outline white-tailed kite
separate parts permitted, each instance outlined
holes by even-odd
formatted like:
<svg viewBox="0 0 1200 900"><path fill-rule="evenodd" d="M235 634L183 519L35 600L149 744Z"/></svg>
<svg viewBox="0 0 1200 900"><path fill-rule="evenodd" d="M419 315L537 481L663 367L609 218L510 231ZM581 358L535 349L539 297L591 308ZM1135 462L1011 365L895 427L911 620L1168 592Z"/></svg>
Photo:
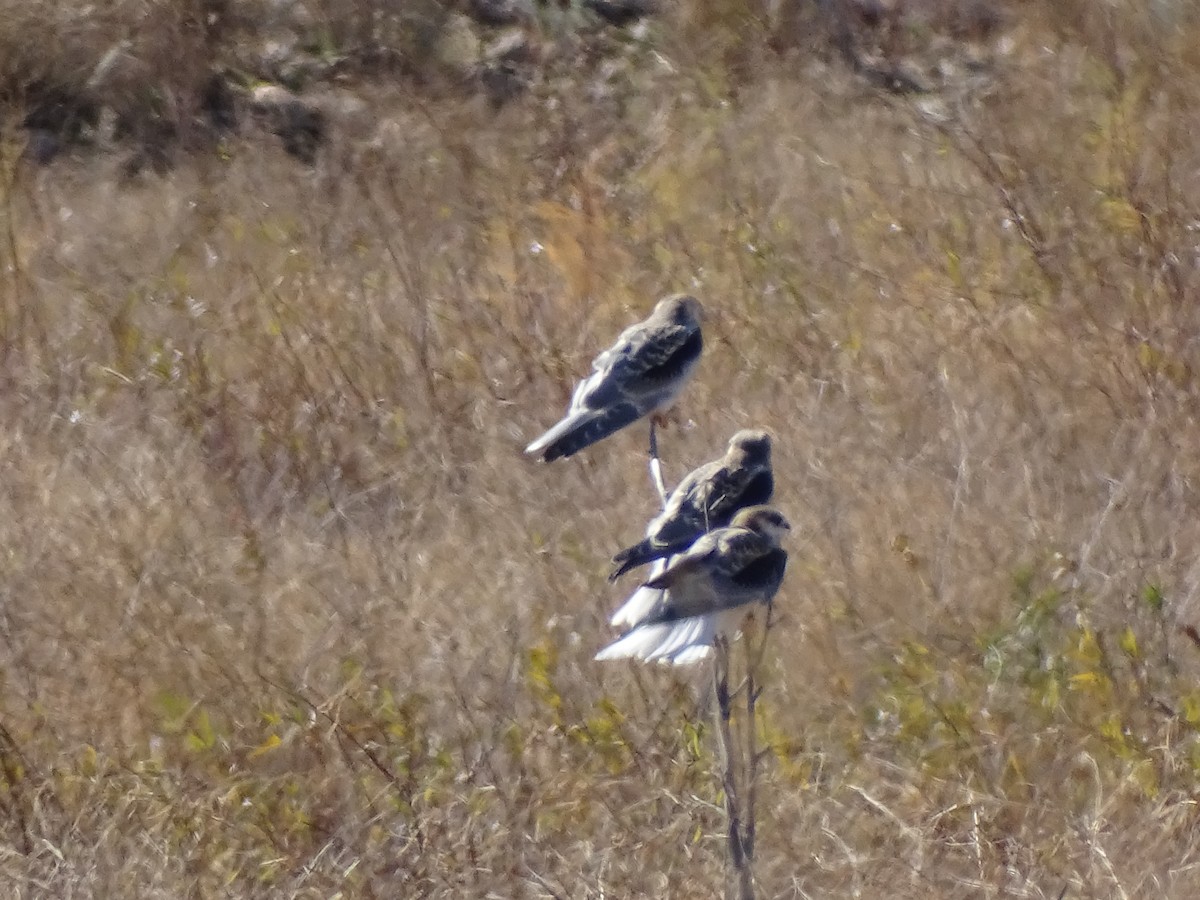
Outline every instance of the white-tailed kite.
<svg viewBox="0 0 1200 900"><path fill-rule="evenodd" d="M683 664L694 663L708 656L717 637L736 633L747 615L760 606L769 605L779 588L786 570L787 553L780 545L781 535L791 527L781 513L769 506L753 506L737 512L730 526L704 534L685 552L669 561L664 570L644 583L643 588L662 592L657 603L642 616L636 627L597 654L596 659L636 658Z"/></svg>
<svg viewBox="0 0 1200 900"><path fill-rule="evenodd" d="M612 560L617 565L610 577L612 582L630 569L683 552L704 533L728 525L737 511L746 507L767 503L772 498L774 483L771 462L771 439L764 430L741 430L733 436L723 457L696 468L677 485L665 503L663 511L648 524L643 540L617 553Z"/></svg>
<svg viewBox="0 0 1200 900"><path fill-rule="evenodd" d="M572 455L642 418L668 408L691 374L701 354L703 345L700 323L701 307L695 298L685 295L674 295L660 300L649 318L625 330L612 347L599 355L593 363L592 373L576 387L568 412L563 419L527 447L525 451L547 462Z"/></svg>

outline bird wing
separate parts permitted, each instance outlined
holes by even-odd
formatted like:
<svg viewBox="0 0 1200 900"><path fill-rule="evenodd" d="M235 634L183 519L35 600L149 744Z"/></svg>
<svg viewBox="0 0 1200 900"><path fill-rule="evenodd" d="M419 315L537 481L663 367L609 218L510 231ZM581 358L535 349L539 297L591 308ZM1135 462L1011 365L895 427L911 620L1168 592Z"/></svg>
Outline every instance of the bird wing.
<svg viewBox="0 0 1200 900"><path fill-rule="evenodd" d="M686 550L699 537L709 530L702 504L698 505L697 497L703 495L706 481L722 463L719 461L705 464L692 471L678 484L668 497L663 510L647 526L644 539L618 552L612 559L616 566L610 576L610 581L615 580L628 571L653 560Z"/></svg>
<svg viewBox="0 0 1200 900"><path fill-rule="evenodd" d="M704 535L691 549L671 563L664 572L646 583L648 587L667 590L667 595L661 609L653 618L662 621L676 620L758 601L767 602L778 589L786 562L786 552L756 532L741 528L726 528Z"/></svg>
<svg viewBox="0 0 1200 900"><path fill-rule="evenodd" d="M645 585L655 588L665 590L704 573L713 556L720 552L721 533L711 532L701 536L683 553L673 557L663 572L646 580Z"/></svg>
<svg viewBox="0 0 1200 900"><path fill-rule="evenodd" d="M772 468L768 465L753 472L749 480L743 487L739 500L740 504L739 509L768 503L772 500L775 486L774 476Z"/></svg>
<svg viewBox="0 0 1200 900"><path fill-rule="evenodd" d="M577 388L572 401L572 409L597 408L617 402L654 394L683 375L699 353L702 346L699 329L671 323L640 323L624 331L613 347L599 355L593 363L593 373Z"/></svg>
<svg viewBox="0 0 1200 900"><path fill-rule="evenodd" d="M714 479L719 478L723 465L719 460L702 465L694 470L676 487L663 511L652 523L648 531L657 543L674 546L682 542L687 545L706 531L711 531L706 510L713 488Z"/></svg>
<svg viewBox="0 0 1200 900"><path fill-rule="evenodd" d="M676 383L688 373L704 348L700 327L672 324L652 329L638 355L634 369L635 385L645 392L658 392L668 385Z"/></svg>
<svg viewBox="0 0 1200 900"><path fill-rule="evenodd" d="M727 526L736 512L748 506L767 502L773 492L773 478L770 471L734 468L718 460L695 469L673 492L665 509L648 527L647 535L655 545L677 552L684 550L700 535Z"/></svg>

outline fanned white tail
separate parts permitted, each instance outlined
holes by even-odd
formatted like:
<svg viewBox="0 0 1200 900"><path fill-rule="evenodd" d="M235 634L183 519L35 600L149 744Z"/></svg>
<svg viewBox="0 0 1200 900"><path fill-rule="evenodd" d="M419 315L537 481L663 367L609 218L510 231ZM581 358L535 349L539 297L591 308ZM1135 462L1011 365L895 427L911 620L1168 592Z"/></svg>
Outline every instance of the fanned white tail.
<svg viewBox="0 0 1200 900"><path fill-rule="evenodd" d="M663 599L664 590L651 588L641 585L611 617L610 624L616 628L630 629L637 626L660 607ZM645 581L651 581L665 570L670 559L655 560Z"/></svg>
<svg viewBox="0 0 1200 900"><path fill-rule="evenodd" d="M693 664L710 656L717 635L731 635L737 631L747 610L739 608L730 610L722 610L676 621L638 626L598 653L594 659L601 660L636 658L647 661L658 661L679 665Z"/></svg>

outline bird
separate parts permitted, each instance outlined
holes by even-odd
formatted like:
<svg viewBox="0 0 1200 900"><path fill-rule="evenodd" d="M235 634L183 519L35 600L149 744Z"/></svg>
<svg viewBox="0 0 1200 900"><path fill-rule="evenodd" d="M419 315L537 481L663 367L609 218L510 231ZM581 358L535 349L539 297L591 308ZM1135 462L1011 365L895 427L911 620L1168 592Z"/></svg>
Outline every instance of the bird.
<svg viewBox="0 0 1200 900"><path fill-rule="evenodd" d="M593 363L591 374L577 385L566 415L556 424L525 448L525 452L547 462L570 456L648 415L654 416L671 405L695 368L703 349L700 302L693 297L681 293L662 298L647 319L624 330L613 346L599 355ZM653 450L655 421L651 419L651 446Z"/></svg>
<svg viewBox="0 0 1200 900"><path fill-rule="evenodd" d="M733 635L758 605L769 607L783 580L788 556L779 541L791 527L784 515L772 506L756 505L737 512L729 526L703 534L690 548L670 561L663 570L646 581L642 587L662 592L656 605L645 613L632 629L595 655L596 660L631 658L684 665L698 662L710 654L717 639Z"/></svg>
<svg viewBox="0 0 1200 900"><path fill-rule="evenodd" d="M663 511L648 524L644 539L620 551L613 557L614 569L608 580L614 581L630 570L650 562L677 554L685 550L705 532L727 525L739 509L769 502L775 489L771 461L771 439L766 431L747 428L734 434L723 457L696 468L679 483L667 499Z"/></svg>

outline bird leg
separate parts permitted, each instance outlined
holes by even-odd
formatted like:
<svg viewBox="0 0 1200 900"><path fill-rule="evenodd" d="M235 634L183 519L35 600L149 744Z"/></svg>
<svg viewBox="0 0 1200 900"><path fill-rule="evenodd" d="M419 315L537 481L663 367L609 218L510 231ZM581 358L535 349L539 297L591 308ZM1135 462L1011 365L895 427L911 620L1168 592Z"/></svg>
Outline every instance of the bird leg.
<svg viewBox="0 0 1200 900"><path fill-rule="evenodd" d="M667 493L664 480L662 475L661 462L659 457L656 430L658 415L657 413L650 417L649 452L650 459L649 466L651 478L665 507L667 497Z"/></svg>
<svg viewBox="0 0 1200 900"><path fill-rule="evenodd" d="M672 425L683 427L685 423L679 404L675 404L652 414L652 418L658 425L664 429Z"/></svg>

